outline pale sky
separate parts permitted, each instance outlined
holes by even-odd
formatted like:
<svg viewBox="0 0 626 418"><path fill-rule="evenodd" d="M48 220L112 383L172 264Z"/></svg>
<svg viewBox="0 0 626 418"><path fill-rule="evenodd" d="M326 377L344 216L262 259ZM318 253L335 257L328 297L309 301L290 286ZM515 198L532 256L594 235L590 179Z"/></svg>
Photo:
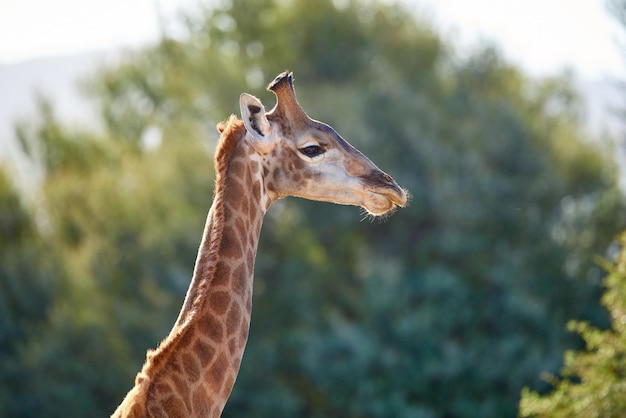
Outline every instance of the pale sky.
<svg viewBox="0 0 626 418"><path fill-rule="evenodd" d="M89 51L113 48L121 46L136 46L157 39L158 35L158 8L166 18L172 18L179 7L195 4L195 0L0 0L0 64L14 63L35 58L60 55L69 55Z"/></svg>
<svg viewBox="0 0 626 418"><path fill-rule="evenodd" d="M626 52L626 33L607 11L606 0L426 0L414 1L410 3L425 5L425 10L430 10L437 28L459 41L471 43L481 39L495 41L505 52L507 57L535 75L553 74L565 67L571 67L583 78L596 80L612 76L623 76L626 72L626 55L622 55L618 46L620 38Z"/></svg>
<svg viewBox="0 0 626 418"><path fill-rule="evenodd" d="M420 14L432 17L436 26L444 35L462 43L471 45L481 39L492 40L503 49L507 57L534 75L558 74L564 67L572 67L582 78L597 79L626 74L626 64L615 41L623 32L606 11L605 0L404 0ZM196 0L0 0L0 64L8 64L45 56L65 55L124 46L135 46L156 39L158 32L156 4L166 18L171 18L178 7L194 5Z"/></svg>

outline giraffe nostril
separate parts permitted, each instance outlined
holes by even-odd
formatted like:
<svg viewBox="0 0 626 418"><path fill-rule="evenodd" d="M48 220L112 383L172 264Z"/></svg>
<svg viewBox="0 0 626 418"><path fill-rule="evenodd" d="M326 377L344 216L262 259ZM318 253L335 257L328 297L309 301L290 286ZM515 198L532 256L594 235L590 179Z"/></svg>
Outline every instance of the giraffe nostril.
<svg viewBox="0 0 626 418"><path fill-rule="evenodd" d="M371 182L380 186L388 186L395 187L396 184L394 179L389 175L379 170L373 170L367 178Z"/></svg>

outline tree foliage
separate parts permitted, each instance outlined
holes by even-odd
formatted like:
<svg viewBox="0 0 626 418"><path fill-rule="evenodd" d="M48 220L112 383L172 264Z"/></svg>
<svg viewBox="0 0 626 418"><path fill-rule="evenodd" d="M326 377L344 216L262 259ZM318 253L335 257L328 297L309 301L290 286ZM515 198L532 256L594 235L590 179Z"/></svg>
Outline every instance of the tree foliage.
<svg viewBox="0 0 626 418"><path fill-rule="evenodd" d="M459 55L434 29L398 5L374 2L231 0L182 19L183 34L129 56L121 65L100 71L88 86L98 103L104 132L76 132L60 125L44 102L37 121L19 127L20 143L44 173L33 209L23 204L7 177L0 184L2 242L0 286L16 290L0 316L3 364L13 364L4 374L0 410L12 416L88 416L109 414L130 387L148 348L154 347L172 326L188 285L203 224L211 199L211 155L217 136L213 124L237 111L237 99L242 90L258 95L271 108L273 97L262 89L273 76L287 68L294 70L299 101L311 116L329 123L413 193L411 205L385 222L361 222L357 209L289 199L276 203L267 214L257 260L252 330L242 369L224 416L381 417L498 417L515 415L521 388L546 389L537 377L542 370L559 371L563 349L575 347L576 339L563 330L568 318L581 318L599 326L607 321L598 304L600 271L591 260L608 249L615 230L624 226L624 199L616 185L616 169L604 151L583 136L577 98L567 76L532 81L487 46Z"/></svg>
<svg viewBox="0 0 626 418"><path fill-rule="evenodd" d="M584 321L571 321L568 325L568 330L577 332L585 342L585 351L566 351L561 377L549 375L545 377L552 385L554 390L543 396L527 389L523 391L520 406L520 417L580 417L584 418L609 417L623 417L626 413L626 345L626 232L620 238L621 251L614 265L607 266L609 273L604 280L605 291L602 297L602 303L610 313L611 325L609 329L599 329Z"/></svg>

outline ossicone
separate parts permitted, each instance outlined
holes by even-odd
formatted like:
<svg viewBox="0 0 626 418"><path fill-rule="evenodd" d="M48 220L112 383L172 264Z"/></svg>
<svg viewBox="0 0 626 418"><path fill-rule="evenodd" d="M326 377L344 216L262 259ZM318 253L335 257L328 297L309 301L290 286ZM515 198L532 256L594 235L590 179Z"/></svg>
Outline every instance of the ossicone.
<svg viewBox="0 0 626 418"><path fill-rule="evenodd" d="M268 113L273 114L279 113L286 116L289 119L296 120L306 118L306 114L301 108L297 101L293 82L294 78L292 72L286 71L277 76L268 86L268 90L273 92L277 99L276 106Z"/></svg>
<svg viewBox="0 0 626 418"><path fill-rule="evenodd" d="M275 77L275 79L268 85L267 90L274 92L286 83L289 89L293 90L293 73L289 71L286 71Z"/></svg>

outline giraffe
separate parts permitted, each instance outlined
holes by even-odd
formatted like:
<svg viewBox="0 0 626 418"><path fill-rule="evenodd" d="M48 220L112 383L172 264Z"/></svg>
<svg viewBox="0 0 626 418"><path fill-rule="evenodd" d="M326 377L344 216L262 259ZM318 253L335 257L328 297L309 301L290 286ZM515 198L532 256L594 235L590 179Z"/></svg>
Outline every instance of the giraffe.
<svg viewBox="0 0 626 418"><path fill-rule="evenodd" d="M209 211L191 282L180 313L170 333L155 350L149 350L143 367L135 379L135 384L111 417L220 417L238 373L248 335L251 316L254 265L263 216L272 203L286 196L296 196L315 200L360 206L373 216L385 215L407 203L407 194L396 182L337 134L331 127L308 117L296 100L292 72L283 72L267 88L276 95L277 103L268 113L258 98L245 93L240 96L241 120L234 116L217 125L220 136L215 156L216 181L213 203Z"/></svg>

